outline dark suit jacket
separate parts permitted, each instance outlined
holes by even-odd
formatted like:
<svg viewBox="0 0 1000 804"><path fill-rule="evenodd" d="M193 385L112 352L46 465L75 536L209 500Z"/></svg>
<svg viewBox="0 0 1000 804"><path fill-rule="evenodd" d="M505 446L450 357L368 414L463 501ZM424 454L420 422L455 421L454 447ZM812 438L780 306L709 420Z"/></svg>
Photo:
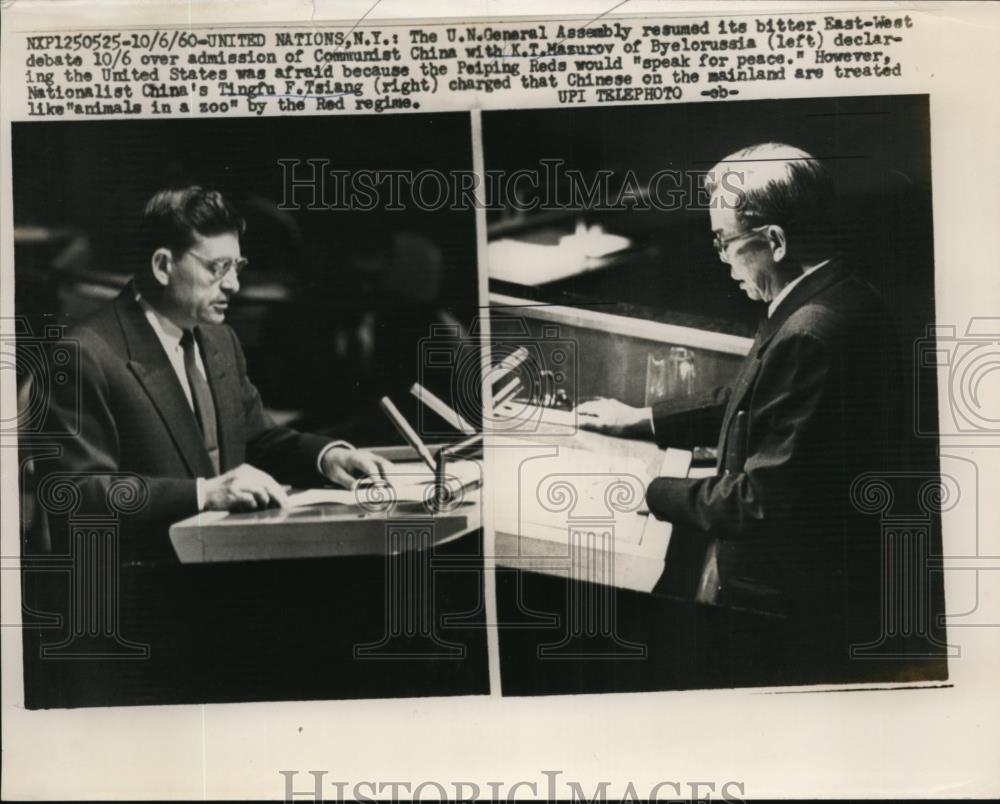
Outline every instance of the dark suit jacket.
<svg viewBox="0 0 1000 804"><path fill-rule="evenodd" d="M869 606L878 586L878 528L871 518L860 517L849 499L852 480L863 472L891 470L897 459L901 405L900 358L891 322L875 290L835 262L804 278L762 324L734 384L681 404L664 402L654 406L654 429L658 444L685 447L718 441L719 469L717 476L700 479L657 478L649 486L646 497L652 513L675 524L673 552L700 558L693 570L701 588L688 590L704 601L783 614L836 613L846 594L863 594ZM740 411L745 412L745 427L736 427Z"/></svg>
<svg viewBox="0 0 1000 804"><path fill-rule="evenodd" d="M107 491L119 473L135 473L147 492L145 503L126 517L125 541L141 540L172 555L165 533L170 524L197 512L196 478L215 475L192 410L162 346L134 297L134 288L130 283L117 299L65 335L79 343L80 365L70 367L72 378L57 389L52 402L49 432L66 434L57 471L71 473L81 496L80 511L102 512L107 509ZM273 475L280 481L316 484L319 479L316 464L320 451L330 440L275 425L265 413L258 392L248 377L243 352L233 330L225 325L196 327L206 373L214 398L220 448L221 473L247 462ZM72 434L79 408L79 435Z"/></svg>

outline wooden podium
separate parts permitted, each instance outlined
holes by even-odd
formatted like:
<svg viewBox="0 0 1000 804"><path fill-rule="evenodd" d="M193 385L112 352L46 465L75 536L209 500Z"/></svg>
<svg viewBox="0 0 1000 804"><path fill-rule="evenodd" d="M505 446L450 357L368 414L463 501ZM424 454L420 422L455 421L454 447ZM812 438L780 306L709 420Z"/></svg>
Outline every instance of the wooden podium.
<svg viewBox="0 0 1000 804"><path fill-rule="evenodd" d="M464 486L456 497L440 508L414 501L395 501L384 485L357 491L353 503L324 503L284 509L270 509L245 513L203 512L170 526L170 539L180 561L185 564L289 559L392 555L409 550L425 549L457 539L481 527L481 502L482 486L480 482ZM395 463L402 474L417 477L427 473L422 463L414 460L414 451L406 447L390 447L372 450ZM405 539L408 527L415 532L432 534L432 539Z"/></svg>

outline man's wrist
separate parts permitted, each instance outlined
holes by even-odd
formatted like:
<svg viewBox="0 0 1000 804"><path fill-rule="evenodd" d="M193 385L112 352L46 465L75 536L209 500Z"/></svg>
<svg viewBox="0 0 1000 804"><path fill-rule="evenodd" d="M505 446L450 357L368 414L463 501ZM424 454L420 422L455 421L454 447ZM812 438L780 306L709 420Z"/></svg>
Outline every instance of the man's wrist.
<svg viewBox="0 0 1000 804"><path fill-rule="evenodd" d="M323 468L323 462L326 456L331 450L340 449L354 450L356 448L347 441L337 440L329 443L322 448L317 459L316 467L319 474L326 477L326 474Z"/></svg>
<svg viewBox="0 0 1000 804"><path fill-rule="evenodd" d="M196 479L196 489L197 509L199 513L205 510L206 499L205 485L206 479L200 477Z"/></svg>

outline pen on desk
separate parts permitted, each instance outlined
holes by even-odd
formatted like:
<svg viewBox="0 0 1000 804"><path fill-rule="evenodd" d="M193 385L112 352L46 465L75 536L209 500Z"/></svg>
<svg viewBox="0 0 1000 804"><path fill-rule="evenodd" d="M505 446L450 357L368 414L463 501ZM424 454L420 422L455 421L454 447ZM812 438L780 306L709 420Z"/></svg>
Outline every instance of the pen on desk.
<svg viewBox="0 0 1000 804"><path fill-rule="evenodd" d="M434 460L430 452L419 436L413 429L388 397L383 397L380 401L380 405L402 436L427 464L433 473L436 469Z"/></svg>

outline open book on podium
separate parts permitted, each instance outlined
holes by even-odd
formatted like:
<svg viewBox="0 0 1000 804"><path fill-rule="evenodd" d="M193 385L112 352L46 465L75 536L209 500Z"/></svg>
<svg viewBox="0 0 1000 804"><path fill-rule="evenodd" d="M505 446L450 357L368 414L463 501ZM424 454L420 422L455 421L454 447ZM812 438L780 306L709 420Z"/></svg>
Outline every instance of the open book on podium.
<svg viewBox="0 0 1000 804"><path fill-rule="evenodd" d="M355 489L327 488L304 489L290 494L288 507L248 512L204 512L170 526L170 539L181 563L198 563L377 555L385 555L399 548L399 540L389 539L388 529L403 523L433 525L433 544L454 540L482 526L480 493L472 491L482 482L480 461L456 461L448 467L446 479L458 501L440 510L428 501L434 498L435 475L421 461L399 460L402 448L373 449L393 461L397 471L389 474L387 483L358 484Z"/></svg>
<svg viewBox="0 0 1000 804"><path fill-rule="evenodd" d="M370 484L370 494L390 494L396 503L419 503L431 500L434 492L435 474L419 461L400 464L399 471L387 473L384 484ZM299 491L288 496L288 508L294 508L323 504L353 505L364 499L367 485L363 482L353 489L333 488L316 488ZM453 491L470 488L481 483L481 466L477 460L459 460L448 465L445 480Z"/></svg>
<svg viewBox="0 0 1000 804"><path fill-rule="evenodd" d="M465 455L481 436L473 432L470 425L436 398L430 403L418 385L413 392L421 401L445 415L466 438L457 444L428 448L388 400L382 405L410 444L405 447L390 447L372 450L394 463L384 479L360 481L351 489L325 487L299 490L289 495L287 507L248 512L203 512L171 526L170 538L181 563L194 563L391 554L399 549L400 541L389 537L392 529L404 523L433 530L433 545L453 540L481 527L481 494L474 491L482 486L482 461Z"/></svg>

